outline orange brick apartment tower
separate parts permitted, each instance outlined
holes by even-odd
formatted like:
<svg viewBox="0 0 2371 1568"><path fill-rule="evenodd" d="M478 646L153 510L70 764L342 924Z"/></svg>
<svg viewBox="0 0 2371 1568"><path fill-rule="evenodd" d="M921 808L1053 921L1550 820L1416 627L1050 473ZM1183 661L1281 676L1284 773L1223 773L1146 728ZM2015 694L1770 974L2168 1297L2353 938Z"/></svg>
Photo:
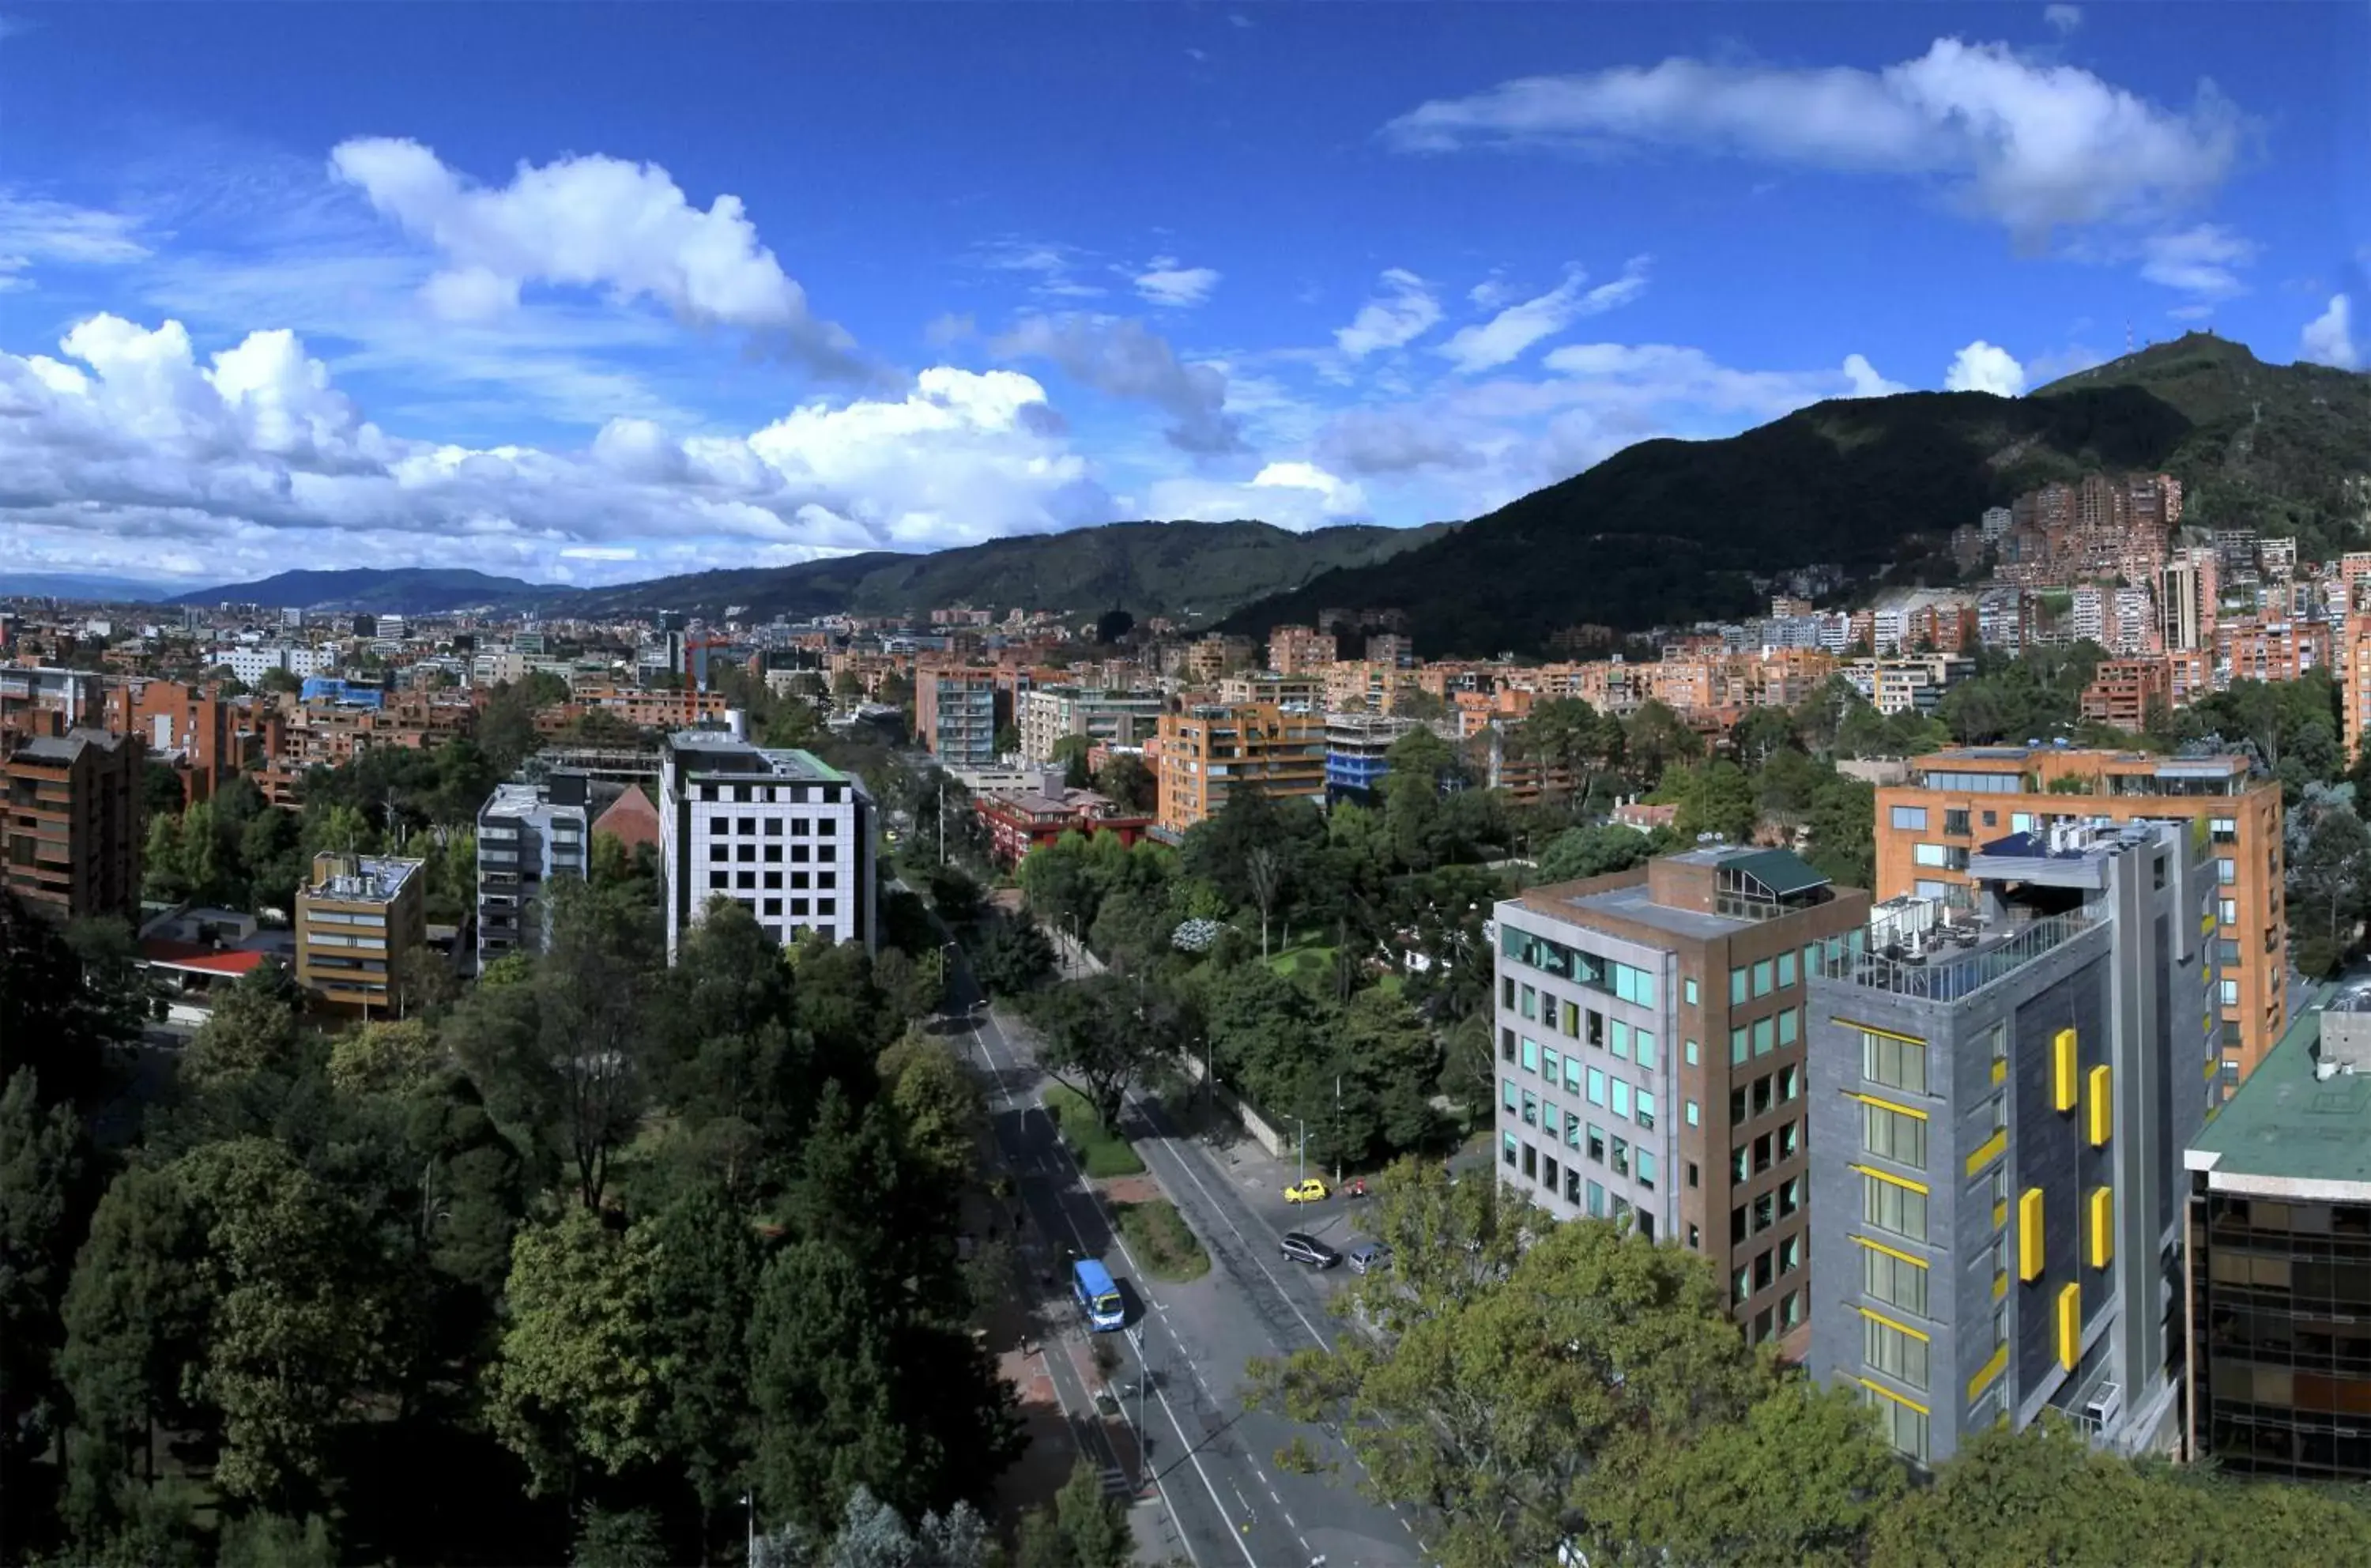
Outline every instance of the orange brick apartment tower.
<svg viewBox="0 0 2371 1568"><path fill-rule="evenodd" d="M2049 747L1998 746L1946 751L1912 760L1909 784L1878 790L1875 808L1876 893L1880 899L1913 894L1946 898L1969 886L1968 858L1983 845L2018 831L2039 831L2053 819L2116 823L2152 819L2203 821L2213 842L2218 884L2213 912L2220 951L2222 1079L2226 1095L2252 1070L2285 1029L2286 943L2280 788L2270 779L2250 777L2247 759L2234 755L2196 758Z"/></svg>
<svg viewBox="0 0 2371 1568"><path fill-rule="evenodd" d="M60 734L0 744L0 885L61 921L99 914L138 917L142 873L141 781L144 751L137 738L76 727Z"/></svg>

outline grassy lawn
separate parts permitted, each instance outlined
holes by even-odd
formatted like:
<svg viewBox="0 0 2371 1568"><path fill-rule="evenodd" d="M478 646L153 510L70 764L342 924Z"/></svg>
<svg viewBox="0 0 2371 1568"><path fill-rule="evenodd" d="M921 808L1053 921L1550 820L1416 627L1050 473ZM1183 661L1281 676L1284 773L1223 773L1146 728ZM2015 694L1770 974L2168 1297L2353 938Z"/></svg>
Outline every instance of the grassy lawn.
<svg viewBox="0 0 2371 1568"><path fill-rule="evenodd" d="M1043 1097L1047 1110L1055 1118L1065 1142L1091 1178L1107 1178L1142 1173L1146 1169L1129 1143L1116 1131L1100 1127L1093 1109L1084 1097L1065 1087L1056 1086L1047 1089Z"/></svg>
<svg viewBox="0 0 2371 1568"><path fill-rule="evenodd" d="M1170 1202L1159 1198L1137 1204L1116 1205L1118 1225L1133 1253L1151 1275L1165 1281L1181 1282L1199 1278L1210 1270L1209 1257Z"/></svg>
<svg viewBox="0 0 2371 1568"><path fill-rule="evenodd" d="M1301 946L1274 954L1268 961L1271 968L1279 974L1290 977L1304 974L1324 975L1331 973L1336 949L1331 946Z"/></svg>

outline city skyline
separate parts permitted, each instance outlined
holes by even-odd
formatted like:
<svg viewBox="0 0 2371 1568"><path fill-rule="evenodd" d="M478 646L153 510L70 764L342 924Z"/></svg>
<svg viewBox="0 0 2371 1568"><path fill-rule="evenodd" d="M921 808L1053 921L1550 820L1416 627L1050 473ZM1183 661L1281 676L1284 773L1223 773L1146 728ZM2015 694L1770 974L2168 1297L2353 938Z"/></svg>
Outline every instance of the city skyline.
<svg viewBox="0 0 2371 1568"><path fill-rule="evenodd" d="M607 582L862 548L921 549L1135 516L1410 523L1474 515L1651 435L1725 435L1819 398L1949 386L2012 392L2200 325L2284 359L2354 364L2363 259L2345 245L2338 148L2365 101L2340 79L2362 18L2340 8L1547 9L1327 11L1255 7L1082 10L807 10L434 13L152 10L136 29L56 6L0 16L0 87L18 108L0 190L0 550L29 568L196 586L304 565L462 565L552 582ZM92 70L135 90L88 110Z"/></svg>

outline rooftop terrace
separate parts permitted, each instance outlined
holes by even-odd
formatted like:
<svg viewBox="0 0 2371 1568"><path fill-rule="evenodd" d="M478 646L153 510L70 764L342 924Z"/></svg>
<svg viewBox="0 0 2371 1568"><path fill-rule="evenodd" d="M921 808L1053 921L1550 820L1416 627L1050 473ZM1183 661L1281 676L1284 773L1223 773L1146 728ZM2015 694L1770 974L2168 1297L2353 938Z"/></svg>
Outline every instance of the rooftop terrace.
<svg viewBox="0 0 2371 1568"><path fill-rule="evenodd" d="M2326 1012L2361 1005L2371 988L2358 983L2345 993L2333 984L2321 986L2280 1039L2192 1143L2184 1159L2189 1170L2210 1172L2210 1185L2264 1191L2287 1190L2279 1185L2311 1183L2371 1187L2371 1076L2342 1073L2324 1079L2316 1073Z"/></svg>

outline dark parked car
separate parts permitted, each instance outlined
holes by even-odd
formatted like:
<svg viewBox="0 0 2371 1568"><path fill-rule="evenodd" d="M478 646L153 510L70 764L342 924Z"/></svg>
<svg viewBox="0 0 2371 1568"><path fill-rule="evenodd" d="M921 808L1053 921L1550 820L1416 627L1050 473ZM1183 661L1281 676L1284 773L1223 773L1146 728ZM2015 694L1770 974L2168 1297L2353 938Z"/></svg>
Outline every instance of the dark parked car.
<svg viewBox="0 0 2371 1568"><path fill-rule="evenodd" d="M1364 1274L1388 1268L1393 1251L1386 1244L1373 1240L1363 1240L1353 1246L1347 1253L1347 1263L1355 1274Z"/></svg>
<svg viewBox="0 0 2371 1568"><path fill-rule="evenodd" d="M1309 1264L1321 1270L1334 1266L1341 1262L1341 1254L1323 1242L1303 1233L1291 1232L1283 1234L1281 1250L1285 1258Z"/></svg>

